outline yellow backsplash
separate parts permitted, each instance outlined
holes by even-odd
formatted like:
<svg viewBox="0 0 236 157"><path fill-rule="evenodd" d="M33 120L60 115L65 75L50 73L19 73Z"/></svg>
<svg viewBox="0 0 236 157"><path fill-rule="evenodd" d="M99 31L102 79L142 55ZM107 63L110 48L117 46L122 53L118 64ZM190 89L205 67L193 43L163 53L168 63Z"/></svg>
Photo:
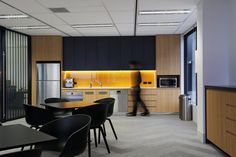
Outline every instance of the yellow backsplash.
<svg viewBox="0 0 236 157"><path fill-rule="evenodd" d="M75 88L82 87L90 87L90 82L92 85L92 87L100 87L100 82L102 85L102 87L130 87L132 86L132 82L131 80L133 71L129 70L125 71L63 71L62 73L63 77L63 81L64 79L72 77L76 83L74 86ZM141 87L156 87L156 71L154 70L140 70L142 79Z"/></svg>

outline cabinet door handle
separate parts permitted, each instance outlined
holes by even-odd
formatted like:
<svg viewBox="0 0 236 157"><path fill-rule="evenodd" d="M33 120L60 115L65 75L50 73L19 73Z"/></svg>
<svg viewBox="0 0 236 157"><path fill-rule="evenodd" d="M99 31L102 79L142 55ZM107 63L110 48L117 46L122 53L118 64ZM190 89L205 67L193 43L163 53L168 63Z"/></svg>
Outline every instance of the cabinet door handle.
<svg viewBox="0 0 236 157"><path fill-rule="evenodd" d="M109 92L99 92L99 94L104 95L105 95Z"/></svg>
<svg viewBox="0 0 236 157"><path fill-rule="evenodd" d="M94 92L85 92L85 94L90 95L94 94Z"/></svg>
<svg viewBox="0 0 236 157"><path fill-rule="evenodd" d="M236 137L236 134L233 133L227 130L226 129L226 133L227 133L231 135Z"/></svg>
<svg viewBox="0 0 236 157"><path fill-rule="evenodd" d="M226 106L236 108L236 105L230 104L226 104Z"/></svg>
<svg viewBox="0 0 236 157"><path fill-rule="evenodd" d="M232 121L236 122L236 120L228 117L226 117L226 119Z"/></svg>

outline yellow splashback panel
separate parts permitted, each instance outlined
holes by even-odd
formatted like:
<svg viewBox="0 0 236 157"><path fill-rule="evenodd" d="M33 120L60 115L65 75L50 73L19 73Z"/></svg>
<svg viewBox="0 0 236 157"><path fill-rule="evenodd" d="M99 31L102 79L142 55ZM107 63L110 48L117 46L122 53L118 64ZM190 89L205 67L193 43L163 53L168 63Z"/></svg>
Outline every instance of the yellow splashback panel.
<svg viewBox="0 0 236 157"><path fill-rule="evenodd" d="M64 71L62 72L63 76L63 80L70 77L74 78L74 82L77 83L73 86L76 88L77 87L89 87L91 82L93 87L99 87L99 82L103 83L102 84L102 87L131 87L132 85L132 79L131 81L133 71L131 70L128 70L124 71ZM141 87L156 87L156 71L154 70L140 70L142 79Z"/></svg>

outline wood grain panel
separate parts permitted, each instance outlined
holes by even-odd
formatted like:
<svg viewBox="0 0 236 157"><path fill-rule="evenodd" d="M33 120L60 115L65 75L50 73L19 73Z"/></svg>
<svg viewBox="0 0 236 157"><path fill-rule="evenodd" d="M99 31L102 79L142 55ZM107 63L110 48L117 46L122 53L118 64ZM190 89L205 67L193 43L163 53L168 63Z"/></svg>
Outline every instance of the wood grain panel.
<svg viewBox="0 0 236 157"><path fill-rule="evenodd" d="M93 103L96 99L96 91L94 90L83 90L83 101L90 102L88 103Z"/></svg>
<svg viewBox="0 0 236 157"><path fill-rule="evenodd" d="M110 96L110 94L109 90L96 90L96 100L106 98Z"/></svg>
<svg viewBox="0 0 236 157"><path fill-rule="evenodd" d="M157 36L156 37L156 66L157 74L160 75L180 75L181 68L180 65L181 60L180 59L180 35L159 35Z"/></svg>
<svg viewBox="0 0 236 157"><path fill-rule="evenodd" d="M224 105L228 103L229 97L229 93L225 91L208 89L206 93L207 95L206 104L207 102L207 111L206 109L207 115L207 138L212 142L222 149L225 150L226 150L226 144L225 146L226 141L225 129L225 120L224 109Z"/></svg>
<svg viewBox="0 0 236 157"><path fill-rule="evenodd" d="M158 105L157 112L179 112L179 101L180 89L178 88L159 88L157 91L157 95Z"/></svg>
<svg viewBox="0 0 236 157"><path fill-rule="evenodd" d="M62 41L62 37L56 36L32 36L31 41L32 39L32 104L36 104L36 62L39 61L61 61L62 63L62 46L63 48Z"/></svg>
<svg viewBox="0 0 236 157"><path fill-rule="evenodd" d="M144 102L151 113L152 112L156 112L157 110L157 105L158 105L157 101L157 97L156 92L157 94L157 89L142 89L141 92L141 97ZM134 103L133 99L132 90L129 90L128 93L128 112L131 112L133 108L133 103ZM139 112L143 112L143 110L141 106L139 104L137 112L138 111Z"/></svg>
<svg viewBox="0 0 236 157"><path fill-rule="evenodd" d="M226 132L226 142L227 140L226 145L226 151L230 156L235 157L236 157L236 148L235 150L236 146L236 136L231 134L231 133Z"/></svg>

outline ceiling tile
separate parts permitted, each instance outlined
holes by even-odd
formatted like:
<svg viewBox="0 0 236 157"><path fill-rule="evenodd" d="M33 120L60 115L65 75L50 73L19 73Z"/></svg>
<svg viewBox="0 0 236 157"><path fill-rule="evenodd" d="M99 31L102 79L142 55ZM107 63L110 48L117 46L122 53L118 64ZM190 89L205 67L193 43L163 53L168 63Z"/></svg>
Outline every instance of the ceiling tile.
<svg viewBox="0 0 236 157"><path fill-rule="evenodd" d="M174 34L174 33L178 27L179 26L141 26L143 27L139 26L137 28L137 35L145 35L146 32L146 35L155 34L162 34L160 33L167 34Z"/></svg>
<svg viewBox="0 0 236 157"><path fill-rule="evenodd" d="M105 7L110 11L127 11L134 12L135 10L135 0L103 0Z"/></svg>
<svg viewBox="0 0 236 157"><path fill-rule="evenodd" d="M0 14L22 14L22 13L13 8L8 6L8 5L5 4L0 2Z"/></svg>
<svg viewBox="0 0 236 157"><path fill-rule="evenodd" d="M50 13L51 11L49 9L45 8L34 0L1 0L21 10L22 11L30 14L31 13Z"/></svg>
<svg viewBox="0 0 236 157"><path fill-rule="evenodd" d="M28 30L19 30L19 32L20 32L31 35L59 35L63 36L66 35L54 29L30 29Z"/></svg>
<svg viewBox="0 0 236 157"><path fill-rule="evenodd" d="M100 0L39 0L37 1L46 7L49 8L62 7L69 8L78 7L95 6L103 6L102 1Z"/></svg>
<svg viewBox="0 0 236 157"><path fill-rule="evenodd" d="M66 23L54 14L52 13L32 13L31 15L36 18L39 19L44 22L49 24L50 25L54 26L55 25L65 25Z"/></svg>
<svg viewBox="0 0 236 157"><path fill-rule="evenodd" d="M138 6L138 10L160 10L177 9L191 9L196 8L196 6L199 2L201 0L139 0Z"/></svg>
<svg viewBox="0 0 236 157"><path fill-rule="evenodd" d="M150 23L154 22L152 23L161 22L182 22L189 16L184 14L181 15L179 14L177 15L139 15L137 21L139 23Z"/></svg>
<svg viewBox="0 0 236 157"><path fill-rule="evenodd" d="M72 26L66 25L54 25L54 27L72 36L78 35L76 36L81 36L82 34L74 28L70 27Z"/></svg>
<svg viewBox="0 0 236 157"><path fill-rule="evenodd" d="M1 19L0 21L0 25L7 27L16 26L33 26L42 25L46 25L32 18L28 18L26 19Z"/></svg>
<svg viewBox="0 0 236 157"><path fill-rule="evenodd" d="M134 30L134 24L116 24L116 27L120 30L124 31L127 30L131 31Z"/></svg>
<svg viewBox="0 0 236 157"><path fill-rule="evenodd" d="M197 11L195 10L185 21L176 31L176 33L181 34L186 33L186 31L187 31L193 27L196 26L197 20Z"/></svg>
<svg viewBox="0 0 236 157"><path fill-rule="evenodd" d="M128 12L122 11L124 12L110 12L111 15L114 22L117 23L121 24L121 23L125 24L123 23L131 24L129 23L134 23L135 18L134 20L135 15L134 12Z"/></svg>
<svg viewBox="0 0 236 157"><path fill-rule="evenodd" d="M106 12L82 12L80 13L58 13L57 15L62 19L69 24L99 24L108 23L112 23L112 22L109 16Z"/></svg>
<svg viewBox="0 0 236 157"><path fill-rule="evenodd" d="M75 28L84 35L87 36L105 36L109 35L109 36L113 35L115 36L119 36L119 34L115 27L106 27L100 28L96 27L98 28Z"/></svg>

